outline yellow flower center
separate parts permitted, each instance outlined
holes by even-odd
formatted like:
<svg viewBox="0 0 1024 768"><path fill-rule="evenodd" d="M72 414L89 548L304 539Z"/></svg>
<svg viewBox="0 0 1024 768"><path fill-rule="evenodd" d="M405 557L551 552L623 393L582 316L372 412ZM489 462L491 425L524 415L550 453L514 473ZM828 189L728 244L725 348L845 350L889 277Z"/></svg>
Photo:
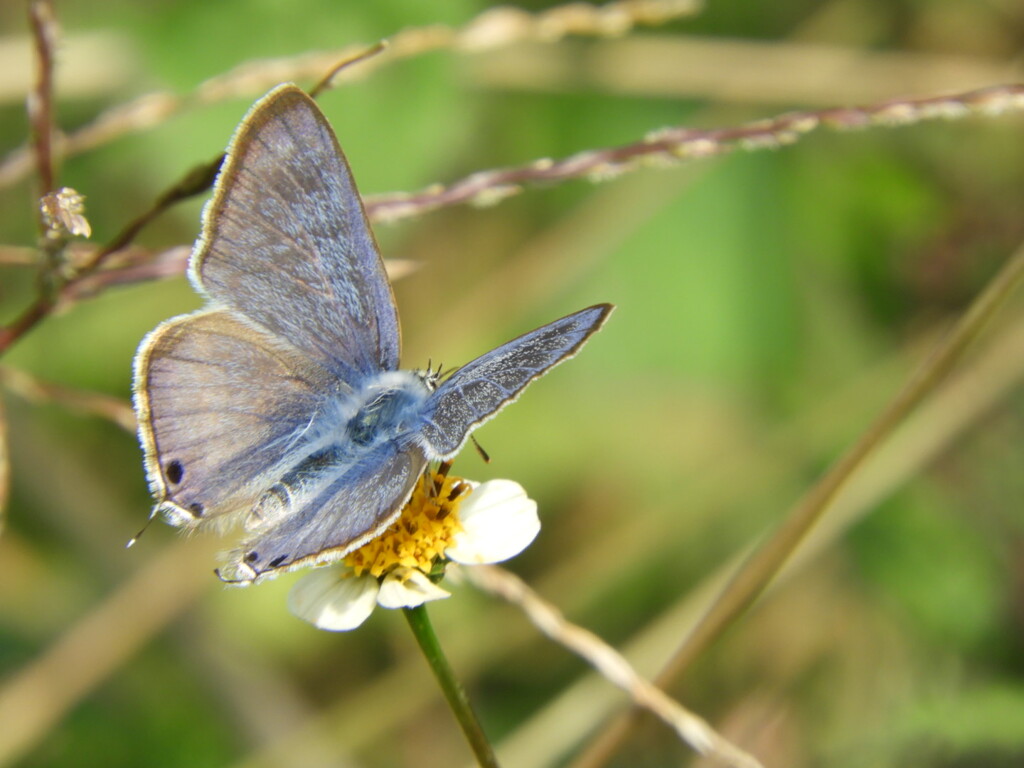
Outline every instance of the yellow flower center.
<svg viewBox="0 0 1024 768"><path fill-rule="evenodd" d="M471 486L461 478L430 471L424 474L401 513L400 517L379 536L346 556L342 562L351 568L355 577L368 573L377 579L395 569L400 573L415 568L429 575L434 565L454 541L454 537L462 528L457 511L461 502L472 490Z"/></svg>

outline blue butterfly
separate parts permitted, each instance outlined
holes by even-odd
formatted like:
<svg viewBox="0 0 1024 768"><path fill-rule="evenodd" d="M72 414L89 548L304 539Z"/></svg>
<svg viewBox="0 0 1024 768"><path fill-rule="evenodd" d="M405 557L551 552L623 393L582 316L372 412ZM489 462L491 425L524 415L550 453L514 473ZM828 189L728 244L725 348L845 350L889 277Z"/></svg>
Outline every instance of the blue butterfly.
<svg viewBox="0 0 1024 768"><path fill-rule="evenodd" d="M349 168L331 128L314 101L295 85L282 85L261 99L244 119L230 145L190 263L189 279L208 302L200 311L166 320L144 339L135 359L135 407L156 514L185 529L241 522L247 535L220 573L225 582L246 583L298 567L337 560L379 534L395 520L429 462L452 459L474 430L514 400L529 383L576 353L613 309L605 303L584 309L521 336L472 361L443 380L438 372L399 370L400 330L394 297Z"/></svg>

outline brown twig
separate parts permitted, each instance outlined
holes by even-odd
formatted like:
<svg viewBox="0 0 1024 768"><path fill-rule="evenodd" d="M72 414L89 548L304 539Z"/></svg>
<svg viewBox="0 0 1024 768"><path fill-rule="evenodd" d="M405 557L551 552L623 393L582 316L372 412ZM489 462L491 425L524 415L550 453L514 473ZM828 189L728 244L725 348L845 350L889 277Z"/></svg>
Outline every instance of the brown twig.
<svg viewBox="0 0 1024 768"><path fill-rule="evenodd" d="M85 414L94 415L109 420L126 431L134 434L136 427L135 417L130 403L122 399L99 393L80 390L44 381L24 371L0 365L0 386L22 398L36 403L53 402Z"/></svg>
<svg viewBox="0 0 1024 768"><path fill-rule="evenodd" d="M179 276L186 272L191 246L178 245L155 252L144 248L129 246L114 253L105 261L103 268L81 276L65 285L61 292L54 311L64 311L77 302L94 297L111 287L147 282ZM116 257L117 265L112 263Z"/></svg>
<svg viewBox="0 0 1024 768"><path fill-rule="evenodd" d="M0 329L0 356L14 343L50 314L57 304L57 297L77 281L86 278L102 266L105 261L128 246L146 225L175 203L201 193L210 187L223 158L223 154L213 162L197 167L160 196L151 208L125 226L119 234L105 246L95 251L56 291L44 291L10 326Z"/></svg>
<svg viewBox="0 0 1024 768"><path fill-rule="evenodd" d="M33 266L38 264L39 257L39 253L37 249L25 246L7 245L2 245L0 248L0 268L8 266Z"/></svg>
<svg viewBox="0 0 1024 768"><path fill-rule="evenodd" d="M39 183L38 198L55 190L52 150L54 125L53 112L53 54L57 33L55 18L50 0L29 0L28 13L36 55L36 77L33 89L28 93L27 105L32 144Z"/></svg>
<svg viewBox="0 0 1024 768"><path fill-rule="evenodd" d="M334 64L308 92L311 98L317 99L322 92L333 87L333 82L340 72L346 70L353 64L365 62L387 50L388 45L386 41L382 41L353 55L343 58Z"/></svg>
<svg viewBox="0 0 1024 768"><path fill-rule="evenodd" d="M205 192L212 186L224 158L223 152L212 161L195 167L180 180L158 197L152 207L126 225L118 235L105 246L97 250L76 268L75 273L53 291L47 290L41 291L40 297L9 327L0 329L0 355L48 315L56 307L58 294L65 296L75 292L79 283L92 277L111 257L127 248L143 228L165 211L179 202ZM332 78L340 71L352 64L364 61L383 50L383 46L379 44L355 54L340 62L336 62L316 86L315 93L329 86Z"/></svg>
<svg viewBox="0 0 1024 768"><path fill-rule="evenodd" d="M378 58L376 64L405 59L444 49L475 53L528 40L556 42L569 35L608 37L619 36L640 25L654 26L699 11L702 4L699 0L623 0L596 6L574 1L535 13L511 7L489 8L460 28L437 25L402 30L389 38L387 55ZM333 51L302 54L298 56L247 62L226 73L209 79L188 96L167 92L151 93L109 109L90 123L64 137L61 146L64 157L70 157L100 146L128 133L150 129L185 109L235 98L250 98L283 81L301 81L319 77L337 61L351 58L366 50L366 44L355 44ZM11 186L30 172L31 162L26 147L14 151L0 163L0 188ZM371 65L346 72L347 78L364 77L374 70Z"/></svg>
<svg viewBox="0 0 1024 768"><path fill-rule="evenodd" d="M686 709L656 686L641 677L621 654L593 633L568 621L557 608L544 600L516 575L495 566L475 566L462 571L463 575L476 586L521 608L533 624L548 637L583 658L606 679L629 694L636 705L650 711L676 732L680 739L700 754L713 756L727 765L739 768L760 768L760 762L722 737L704 720Z"/></svg>
<svg viewBox="0 0 1024 768"><path fill-rule="evenodd" d="M879 126L900 126L937 118L954 119L977 114L994 114L1024 110L1024 84L1007 84L958 94L912 99L889 100L875 105L789 113L737 127L705 130L677 127L656 131L640 141L615 147L584 151L560 160L539 159L522 166L479 172L446 186L437 184L415 193L398 193L369 197L365 202L368 214L374 219L391 221L416 215L442 207L465 203L484 205L521 193L525 184L553 183L581 177L603 180L645 165L664 165L725 154L738 150L776 149L793 143L816 129L851 130Z"/></svg>
<svg viewBox="0 0 1024 768"><path fill-rule="evenodd" d="M540 159L522 166L478 172L447 186L435 185L415 193L397 193L368 197L365 202L368 215L375 221L390 221L422 214L442 207L467 203L487 204L521 192L525 184L554 183L582 177L601 180L647 165L667 165L721 155L738 150L750 151L787 146L820 126L838 130L901 126L936 118L955 119L973 115L995 115L1024 109L1024 85L1008 84L952 95L886 101L875 105L789 113L742 126L705 130L677 127L661 130L639 141L617 147L585 151L560 160ZM161 196L151 209L135 220L82 267L66 288L91 274L109 258L127 246L145 225L176 202L203 192L212 184L223 155L213 162L198 167ZM54 301L43 296L9 327L0 329L0 355L53 310Z"/></svg>
<svg viewBox="0 0 1024 768"><path fill-rule="evenodd" d="M203 193L211 187L224 160L222 152L212 161L195 167L178 182L163 193L152 207L127 225L108 245L98 251L80 269L81 275L87 276L103 265L112 255L127 247L147 224L176 203ZM330 87L333 79L342 71L354 64L364 62L382 52L387 47L383 42L368 48L364 48L334 63L311 91L310 95L315 98L324 90Z"/></svg>
<svg viewBox="0 0 1024 768"><path fill-rule="evenodd" d="M46 201L55 190L55 178L52 153L54 130L53 101L53 55L57 34L56 21L50 0L29 0L28 13L36 58L36 81L27 98L26 106L34 158L38 177L37 200ZM40 265L38 276L39 297L32 314L40 319L50 312L59 280L57 275L65 241L62 236L51 237L51 223L42 208L37 208L35 212L39 226L41 249L47 260ZM39 320L24 325L26 330Z"/></svg>

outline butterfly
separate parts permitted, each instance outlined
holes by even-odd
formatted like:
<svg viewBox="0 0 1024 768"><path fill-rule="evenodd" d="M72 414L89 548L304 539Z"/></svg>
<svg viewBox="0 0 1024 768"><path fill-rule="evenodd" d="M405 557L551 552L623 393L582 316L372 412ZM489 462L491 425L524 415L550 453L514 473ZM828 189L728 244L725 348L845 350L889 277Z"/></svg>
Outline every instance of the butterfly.
<svg viewBox="0 0 1024 768"><path fill-rule="evenodd" d="M400 328L393 293L350 170L331 127L315 102L298 87L285 83L253 105L230 144L190 260L189 279L207 303L201 310L164 321L142 341L134 362L135 406L149 485L156 502L152 513L185 530L242 523L244 539L217 574L226 582L246 584L303 566L333 562L382 533L397 517L429 462L451 460L474 430L515 399L529 383L571 356L602 326L613 307L605 303L583 309L516 338L443 377L439 370L399 370Z"/></svg>

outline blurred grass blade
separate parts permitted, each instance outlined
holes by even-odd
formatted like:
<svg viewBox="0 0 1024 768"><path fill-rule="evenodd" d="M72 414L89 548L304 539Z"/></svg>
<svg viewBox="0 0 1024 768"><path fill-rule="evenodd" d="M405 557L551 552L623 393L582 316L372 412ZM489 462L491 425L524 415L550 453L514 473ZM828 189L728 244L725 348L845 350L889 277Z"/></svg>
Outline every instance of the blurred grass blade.
<svg viewBox="0 0 1024 768"><path fill-rule="evenodd" d="M774 534L754 550L734 575L655 680L657 686L668 689L766 590L807 536L827 512L838 495L864 464L904 421L936 388L959 361L966 350L1024 279L1024 245L1021 245L967 310L937 349L920 367L885 409L845 454L841 456L786 517ZM574 768L594 768L606 764L637 721L637 710L632 710L602 732L576 764Z"/></svg>
<svg viewBox="0 0 1024 768"><path fill-rule="evenodd" d="M6 410L4 400L0 396L0 536L3 533L6 521L6 514L10 491L10 464Z"/></svg>

